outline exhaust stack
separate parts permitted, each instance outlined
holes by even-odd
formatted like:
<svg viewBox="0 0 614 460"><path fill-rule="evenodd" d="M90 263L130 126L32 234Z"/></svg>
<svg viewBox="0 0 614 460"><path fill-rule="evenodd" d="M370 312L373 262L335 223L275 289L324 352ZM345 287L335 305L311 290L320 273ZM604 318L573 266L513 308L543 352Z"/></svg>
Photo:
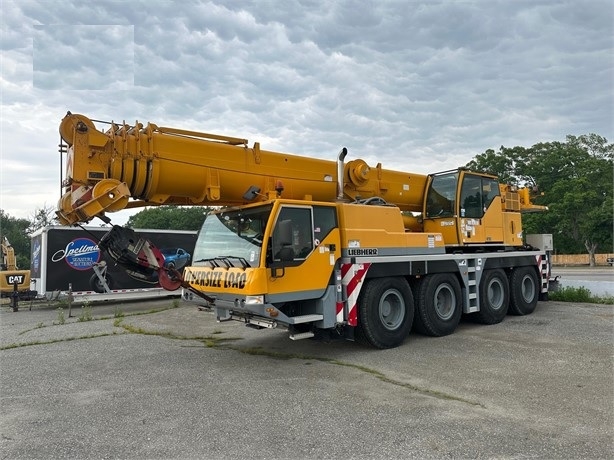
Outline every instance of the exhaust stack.
<svg viewBox="0 0 614 460"><path fill-rule="evenodd" d="M339 153L337 163L337 200L344 200L344 160L348 152L346 147L343 147Z"/></svg>

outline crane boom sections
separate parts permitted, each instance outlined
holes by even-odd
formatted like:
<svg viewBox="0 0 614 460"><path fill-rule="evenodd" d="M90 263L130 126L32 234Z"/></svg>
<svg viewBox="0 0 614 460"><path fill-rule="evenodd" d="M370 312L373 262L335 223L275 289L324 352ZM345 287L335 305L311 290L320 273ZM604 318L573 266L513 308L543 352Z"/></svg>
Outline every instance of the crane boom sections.
<svg viewBox="0 0 614 460"><path fill-rule="evenodd" d="M257 141L250 148L246 139L158 126L151 123L144 125L137 121L134 125L109 123L106 131L98 130L93 121L85 116L68 112L60 124L61 139L67 144L67 162L64 194L58 205L58 216L62 224L87 222L96 216L104 217L104 213L133 207L170 204L183 205L234 206L281 197L291 199L331 202L340 198L352 200L380 197L406 211L421 211L426 179L425 175L387 170L378 165L372 169L364 160L353 160L343 165L343 177L339 179L338 164L334 161L264 150Z"/></svg>

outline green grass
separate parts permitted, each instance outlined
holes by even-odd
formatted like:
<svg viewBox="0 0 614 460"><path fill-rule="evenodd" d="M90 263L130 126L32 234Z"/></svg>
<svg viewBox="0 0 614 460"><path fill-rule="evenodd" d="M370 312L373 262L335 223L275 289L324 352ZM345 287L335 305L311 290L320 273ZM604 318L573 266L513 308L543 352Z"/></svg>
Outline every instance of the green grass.
<svg viewBox="0 0 614 460"><path fill-rule="evenodd" d="M58 324L61 325L65 324L66 320L63 308L61 307L60 306L57 310L57 322L54 324Z"/></svg>
<svg viewBox="0 0 614 460"><path fill-rule="evenodd" d="M118 335L118 332L114 332L83 335L83 336L62 338L46 340L34 341L19 343L14 343L2 346L0 346L0 351L30 346L42 345L73 341L86 339L90 339L109 336Z"/></svg>
<svg viewBox="0 0 614 460"><path fill-rule="evenodd" d="M81 308L81 313L78 318L78 321L81 322L88 321L92 321L93 319L92 306L88 303L84 303L82 307Z"/></svg>
<svg viewBox="0 0 614 460"><path fill-rule="evenodd" d="M590 290L584 287L563 287L548 294L549 300L566 302L585 303L607 304L611 305L614 304L614 297L610 296L593 296Z"/></svg>
<svg viewBox="0 0 614 460"><path fill-rule="evenodd" d="M158 313L166 310L178 308L179 306L178 302L173 302L170 306L151 309L146 311L130 313L124 313L119 307L115 307L113 316L106 316L94 317L92 307L88 304L84 304L81 310L81 314L77 319L78 322L91 321L98 321L114 319L113 325L119 327L125 317L132 316L138 316ZM55 320L49 326L40 321L35 327L21 331L17 335L22 335L37 329L46 327L63 325L68 323L63 307L61 306L56 309L57 315ZM214 332L215 335L220 332Z"/></svg>

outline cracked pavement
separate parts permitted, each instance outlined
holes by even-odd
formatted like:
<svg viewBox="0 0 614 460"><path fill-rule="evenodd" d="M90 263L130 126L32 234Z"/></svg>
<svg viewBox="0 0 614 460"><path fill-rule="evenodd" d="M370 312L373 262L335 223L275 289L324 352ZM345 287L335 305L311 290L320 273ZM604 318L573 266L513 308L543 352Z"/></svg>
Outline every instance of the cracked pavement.
<svg viewBox="0 0 614 460"><path fill-rule="evenodd" d="M214 316L180 300L159 299L151 301L91 305L93 321L78 321L84 310L73 306L73 316L60 325L57 307L36 304L30 311L23 303L18 313L4 306L0 311L0 381L1 385L0 458L10 458L363 458L611 458L614 432L613 390L614 306L540 301L534 314L524 317L508 316L500 325L486 326L463 320L455 334L437 339L413 334L399 349L373 350L348 341L289 340L284 330L252 330L238 323L216 323Z"/></svg>

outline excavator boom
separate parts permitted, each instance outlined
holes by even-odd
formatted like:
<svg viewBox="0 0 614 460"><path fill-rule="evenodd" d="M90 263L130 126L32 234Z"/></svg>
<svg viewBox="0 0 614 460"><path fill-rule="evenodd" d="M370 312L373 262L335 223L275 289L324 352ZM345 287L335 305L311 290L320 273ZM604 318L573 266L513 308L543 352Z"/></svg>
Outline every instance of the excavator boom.
<svg viewBox="0 0 614 460"><path fill-rule="evenodd" d="M3 262L3 270L18 270L15 253L13 248L6 237L5 235L2 239L1 247L2 251Z"/></svg>

